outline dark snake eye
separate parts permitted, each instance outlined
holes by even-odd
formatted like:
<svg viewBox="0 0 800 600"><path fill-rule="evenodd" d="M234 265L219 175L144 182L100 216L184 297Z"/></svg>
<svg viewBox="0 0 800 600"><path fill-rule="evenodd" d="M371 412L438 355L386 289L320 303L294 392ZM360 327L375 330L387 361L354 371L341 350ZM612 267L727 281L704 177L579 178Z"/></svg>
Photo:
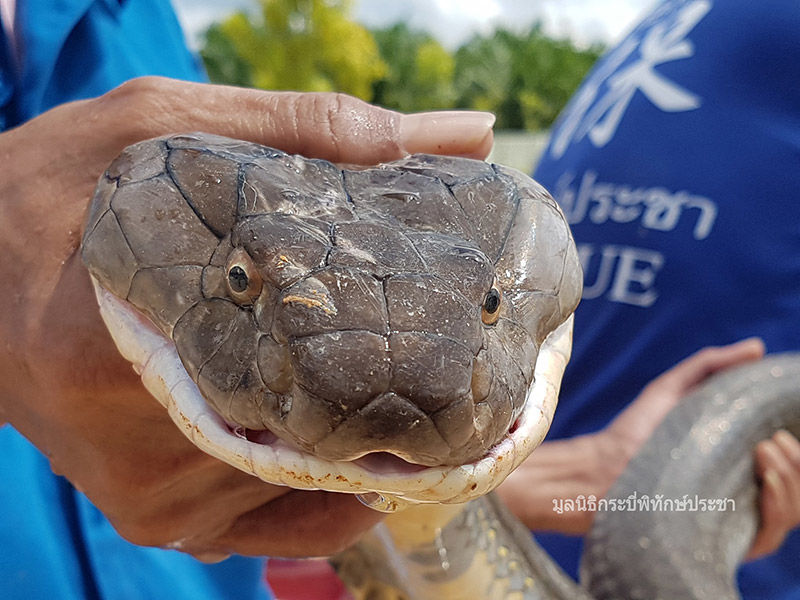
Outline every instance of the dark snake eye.
<svg viewBox="0 0 800 600"><path fill-rule="evenodd" d="M229 285L233 291L239 293L243 292L247 289L249 281L247 275L240 265L234 265L230 270L228 274Z"/></svg>
<svg viewBox="0 0 800 600"><path fill-rule="evenodd" d="M251 258L243 248L236 248L231 254L228 260L227 271L227 278L229 294L236 303L242 305L252 304L262 291L262 281L258 271Z"/></svg>
<svg viewBox="0 0 800 600"><path fill-rule="evenodd" d="M495 323L499 317L502 298L500 291L497 287L493 286L486 295L482 309L482 320L484 324L490 325Z"/></svg>

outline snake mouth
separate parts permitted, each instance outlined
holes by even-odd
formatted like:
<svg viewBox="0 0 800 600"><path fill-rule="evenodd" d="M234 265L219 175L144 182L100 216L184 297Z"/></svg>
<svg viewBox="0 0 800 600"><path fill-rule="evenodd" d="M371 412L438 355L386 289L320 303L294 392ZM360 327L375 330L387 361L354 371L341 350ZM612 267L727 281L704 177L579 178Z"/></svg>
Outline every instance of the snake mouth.
<svg viewBox="0 0 800 600"><path fill-rule="evenodd" d="M367 453L348 462L357 466L378 476L407 475L420 472L429 467L411 462L390 452L380 451ZM283 442L275 433L268 429L255 430L241 427L225 422L232 434L251 443L267 446L273 446Z"/></svg>
<svg viewBox="0 0 800 600"><path fill-rule="evenodd" d="M347 462L325 460L291 446L271 433L261 432L252 441L245 432L229 426L206 402L181 362L173 342L158 330L130 304L116 297L93 279L101 314L121 354L130 361L150 393L164 406L179 429L201 450L269 483L299 488L359 494L374 492L413 503L426 502L461 503L490 492L541 443L549 427L556 405L561 378L570 354L573 320L571 316L547 337L541 347L534 371L534 382L528 392L524 407L511 431L483 457L466 465L427 467L412 464L384 453L375 453Z"/></svg>

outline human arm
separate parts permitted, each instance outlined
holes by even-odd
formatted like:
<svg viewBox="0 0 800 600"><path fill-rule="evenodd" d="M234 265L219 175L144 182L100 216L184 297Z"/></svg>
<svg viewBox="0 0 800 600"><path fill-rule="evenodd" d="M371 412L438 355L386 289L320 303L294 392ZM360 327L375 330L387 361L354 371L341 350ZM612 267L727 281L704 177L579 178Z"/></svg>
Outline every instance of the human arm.
<svg viewBox="0 0 800 600"><path fill-rule="evenodd" d="M408 152L425 151L484 157L491 146L491 116L478 113L404 117L337 94L272 93L143 77L98 98L66 104L0 136L0 284L0 421L8 421L49 457L52 467L87 494L125 538L142 545L174 547L210 560L231 553L294 556L330 554L348 545L381 517L348 495L297 491L263 483L199 452L176 428L163 408L146 392L128 363L121 358L101 321L86 271L77 256L86 210L96 179L124 147L139 140L169 133L200 130L263 143L289 151L348 163L370 163L397 158Z"/></svg>

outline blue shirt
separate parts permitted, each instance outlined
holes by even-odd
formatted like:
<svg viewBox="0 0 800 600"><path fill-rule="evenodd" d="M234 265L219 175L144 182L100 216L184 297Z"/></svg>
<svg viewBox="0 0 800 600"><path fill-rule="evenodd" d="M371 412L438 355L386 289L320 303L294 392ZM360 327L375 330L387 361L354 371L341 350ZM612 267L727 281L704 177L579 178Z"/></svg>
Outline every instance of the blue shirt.
<svg viewBox="0 0 800 600"><path fill-rule="evenodd" d="M264 582L264 560L237 557L209 566L179 552L135 546L122 539L99 511L64 478L52 474L47 459L8 425L0 429L0 588L3 599L120 599L253 600L270 598ZM15 126L58 104L102 94L126 80L139 75L159 75L199 81L205 77L185 45L179 25L167 0L24 0L17 3L16 30L20 52L16 61L0 26L0 130Z"/></svg>
<svg viewBox="0 0 800 600"><path fill-rule="evenodd" d="M557 438L597 431L624 409L646 383L700 347L733 342L749 336L762 336L770 352L800 350L800 8L794 0L669 0L662 3L617 46L599 61L558 120L535 176L559 200L573 228L585 273L585 296L576 313L574 353L567 371L551 434ZM800 598L800 536L795 532L778 555L741 568L740 584L745 598ZM574 574L580 548L578 539L547 535L541 541Z"/></svg>

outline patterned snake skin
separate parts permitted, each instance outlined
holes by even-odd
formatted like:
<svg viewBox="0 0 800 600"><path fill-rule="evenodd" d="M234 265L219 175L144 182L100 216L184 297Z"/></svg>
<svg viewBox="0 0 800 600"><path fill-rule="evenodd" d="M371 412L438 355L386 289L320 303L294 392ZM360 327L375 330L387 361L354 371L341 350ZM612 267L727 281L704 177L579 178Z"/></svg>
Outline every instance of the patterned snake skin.
<svg viewBox="0 0 800 600"><path fill-rule="evenodd" d="M539 185L514 170L467 159L415 156L375 168L343 170L327 162L296 157L257 145L201 133L145 141L126 150L100 179L83 240L83 258L98 288L101 311L123 354L141 371L144 382L195 444L234 465L274 483L363 494L365 501L386 510L424 501L392 515L361 544L333 561L358 598L587 598L533 543L525 529L488 492L539 443L548 425L569 348L572 314L580 296L581 276L574 244L560 209ZM687 550L659 531L659 523L642 525L639 513L599 513L584 568L591 591L597 598L662 597L733 597L732 574L753 530L752 510L737 510L735 519L719 511L700 525L678 525L678 532L702 526L701 544ZM721 398L714 392L708 415L679 412L663 426L672 432L650 456L634 461L613 492L624 499L633 494L734 494L738 505L752 507L753 486L747 441L765 438L778 421L796 428L798 403L784 394L768 403L782 413L755 427L746 415L763 414L760 385ZM693 485L669 487L713 463L736 454L736 482L715 466ZM534 402L536 386L548 388L546 401ZM786 378L770 370L769 391ZM718 584L708 583L707 569L719 571ZM719 543L709 543L721 531L732 532ZM785 359L780 368L786 373L794 359Z"/></svg>

